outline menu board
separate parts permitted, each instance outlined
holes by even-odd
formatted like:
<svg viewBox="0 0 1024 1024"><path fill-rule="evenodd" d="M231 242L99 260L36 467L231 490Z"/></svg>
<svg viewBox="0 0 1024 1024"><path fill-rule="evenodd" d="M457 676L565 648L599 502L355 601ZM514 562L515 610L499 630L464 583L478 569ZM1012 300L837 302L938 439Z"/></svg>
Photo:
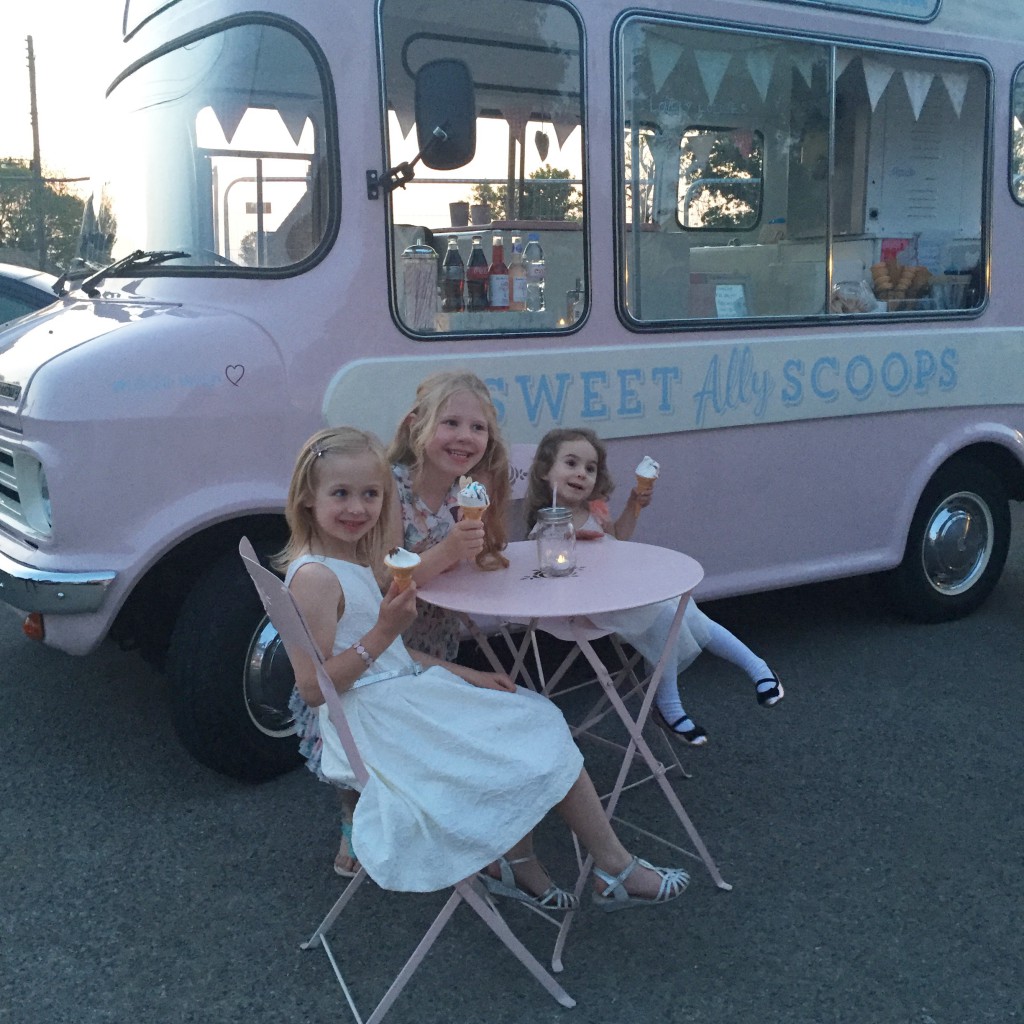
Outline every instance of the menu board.
<svg viewBox="0 0 1024 1024"><path fill-rule="evenodd" d="M929 20L937 14L942 0L785 0L785 2L797 3L837 10L856 11L917 20Z"/></svg>

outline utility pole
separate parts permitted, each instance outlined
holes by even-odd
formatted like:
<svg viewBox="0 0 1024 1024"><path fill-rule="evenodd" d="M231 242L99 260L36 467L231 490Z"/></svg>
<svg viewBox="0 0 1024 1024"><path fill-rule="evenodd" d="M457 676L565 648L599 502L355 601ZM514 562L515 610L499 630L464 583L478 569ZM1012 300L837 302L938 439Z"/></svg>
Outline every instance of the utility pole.
<svg viewBox="0 0 1024 1024"><path fill-rule="evenodd" d="M47 245L44 210L44 183L42 173L39 138L34 49L32 35L27 37L28 66L30 89L31 119L33 142L32 175L33 179L33 203L35 215L36 233L39 251L39 270L47 270Z"/></svg>

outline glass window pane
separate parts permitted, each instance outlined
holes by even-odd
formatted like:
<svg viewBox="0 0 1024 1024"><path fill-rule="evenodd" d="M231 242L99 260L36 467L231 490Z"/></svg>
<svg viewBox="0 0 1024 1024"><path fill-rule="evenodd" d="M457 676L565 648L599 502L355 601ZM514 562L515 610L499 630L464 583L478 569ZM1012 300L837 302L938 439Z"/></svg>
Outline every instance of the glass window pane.
<svg viewBox="0 0 1024 1024"><path fill-rule="evenodd" d="M982 302L982 224L986 150L985 133L988 83L981 66L915 55L839 49L836 58L836 84L833 278L836 286L860 280L870 285L877 311L906 315L973 308ZM873 248L868 262L860 240L869 240ZM841 303L833 303L833 312L844 312Z"/></svg>
<svg viewBox="0 0 1024 1024"><path fill-rule="evenodd" d="M616 87L623 133L619 297L625 312L637 322L871 314L925 314L976 307L982 301L982 224L987 78L982 66L924 56L857 50L637 18L624 21L619 37ZM1015 140L1024 159L1018 119ZM1013 185L1024 200L1024 178Z"/></svg>
<svg viewBox="0 0 1024 1024"><path fill-rule="evenodd" d="M1017 202L1024 204L1024 69L1018 68L1014 78L1012 93L1010 172L1011 193Z"/></svg>
<svg viewBox="0 0 1024 1024"><path fill-rule="evenodd" d="M817 314L824 309L827 292L825 270L827 259L828 50L824 47L635 19L625 23L620 40L619 91L624 136L622 196L622 299L628 314L636 320L717 319ZM825 157L825 176L811 188L819 159Z"/></svg>
<svg viewBox="0 0 1024 1024"><path fill-rule="evenodd" d="M445 24L458 24L458 34L439 28L434 0L383 0L382 15L385 90L388 113L387 148L389 168L411 163L415 177L387 195L391 208L391 252L397 317L409 332L428 337L457 333L555 331L568 329L582 314L586 299L583 226L585 187L583 164L581 34L575 15L561 4L536 0L465 0L446 5ZM475 152L457 167L435 168L430 153L417 161L424 126L417 126L417 74L424 66L442 60L462 62L472 83ZM469 269L474 237L480 237L480 257L494 271L480 280ZM465 273L460 297L454 283L459 271L443 268L450 240ZM513 249L514 241L525 250L531 234L537 234L544 265ZM501 245L509 280L494 259L496 243ZM543 309L537 307L537 274L543 272ZM428 287L432 251L437 281ZM447 300L442 286L445 276L450 282Z"/></svg>
<svg viewBox="0 0 1024 1024"><path fill-rule="evenodd" d="M182 250L189 255L166 266L200 268L207 272L278 270L305 261L325 242L331 203L338 190L330 186L327 137L333 130L326 122L322 80L314 57L299 39L278 27L240 24L164 54L141 66L117 86L111 96L117 113L104 120L112 136L101 150L109 166L100 176L102 191L87 208L82 256L98 266L136 250Z"/></svg>

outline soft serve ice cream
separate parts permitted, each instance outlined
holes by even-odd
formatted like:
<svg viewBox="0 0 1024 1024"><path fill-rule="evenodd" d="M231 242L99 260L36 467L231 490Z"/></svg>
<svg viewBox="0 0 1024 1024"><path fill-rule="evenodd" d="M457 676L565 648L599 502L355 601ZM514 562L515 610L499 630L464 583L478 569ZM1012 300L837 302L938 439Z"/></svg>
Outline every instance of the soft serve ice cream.
<svg viewBox="0 0 1024 1024"><path fill-rule="evenodd" d="M646 494L651 492L660 472L660 464L646 454L635 469L637 493Z"/></svg>
<svg viewBox="0 0 1024 1024"><path fill-rule="evenodd" d="M463 519L480 520L489 504L489 497L484 485L467 477L462 477L460 481L461 488L458 493L458 499Z"/></svg>
<svg viewBox="0 0 1024 1024"><path fill-rule="evenodd" d="M392 548L385 557L384 563L391 573L400 591L407 589L411 581L414 570L419 566L421 560L419 556L401 547Z"/></svg>

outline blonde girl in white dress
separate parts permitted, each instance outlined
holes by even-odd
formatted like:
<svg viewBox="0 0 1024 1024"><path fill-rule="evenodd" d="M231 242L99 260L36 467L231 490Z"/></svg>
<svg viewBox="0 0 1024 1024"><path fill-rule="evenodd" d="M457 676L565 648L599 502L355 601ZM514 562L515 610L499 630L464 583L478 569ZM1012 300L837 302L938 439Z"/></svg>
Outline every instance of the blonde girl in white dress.
<svg viewBox="0 0 1024 1024"><path fill-rule="evenodd" d="M393 583L381 597L387 528L380 514L392 500L393 476L378 440L350 427L319 432L303 446L293 473L286 512L291 537L277 564L288 564L287 583L325 659L325 669L341 696L348 723L369 775L354 812L359 860L383 888L431 892L478 872L490 891L555 911L575 907L573 895L553 884L532 850L531 829L554 807L595 858L593 901L606 910L660 904L681 895L689 879L679 868L656 868L628 853L612 830L561 713L541 695L514 686L507 676L466 668L406 649L400 637L416 618L416 584L401 593ZM309 706L319 706L323 746L321 771L338 784L357 785L323 702L312 662L301 658L294 666L298 689Z"/></svg>

